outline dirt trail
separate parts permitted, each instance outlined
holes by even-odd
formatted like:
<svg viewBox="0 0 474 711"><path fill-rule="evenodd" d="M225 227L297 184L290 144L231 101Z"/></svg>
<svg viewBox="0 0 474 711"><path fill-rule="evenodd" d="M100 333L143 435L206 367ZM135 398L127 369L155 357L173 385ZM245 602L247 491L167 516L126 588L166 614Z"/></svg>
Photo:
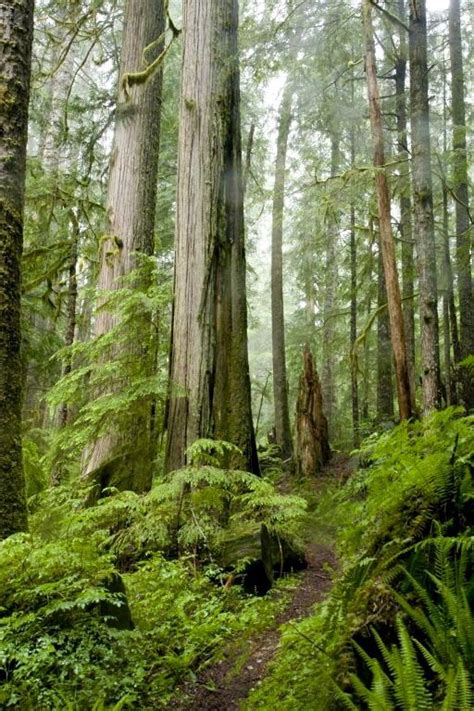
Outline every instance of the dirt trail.
<svg viewBox="0 0 474 711"><path fill-rule="evenodd" d="M252 638L246 651L243 664L238 664L242 649L235 650L229 647L223 660L207 669L196 682L183 685L179 693L180 699L175 699L170 708L182 711L235 711L250 692L266 675L269 664L277 651L280 635L279 629L282 624L300 619L310 614L313 605L323 599L331 586L331 569L335 568L336 562L333 550L329 547L319 543L309 542L306 551L308 566L299 576L300 580L287 607L276 619L274 627L266 630ZM346 457L339 456L334 458L317 481L320 486L325 477L346 479L352 468L352 462Z"/></svg>

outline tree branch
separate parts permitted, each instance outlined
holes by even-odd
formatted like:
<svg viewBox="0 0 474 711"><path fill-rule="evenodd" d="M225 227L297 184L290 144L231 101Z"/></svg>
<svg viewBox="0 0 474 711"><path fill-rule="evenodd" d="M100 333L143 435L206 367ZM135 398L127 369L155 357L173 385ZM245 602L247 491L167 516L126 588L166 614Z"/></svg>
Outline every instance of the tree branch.
<svg viewBox="0 0 474 711"><path fill-rule="evenodd" d="M389 18L391 22L402 28L407 32L410 33L410 28L398 17L385 8L380 6L375 0L369 0L370 4L388 18Z"/></svg>

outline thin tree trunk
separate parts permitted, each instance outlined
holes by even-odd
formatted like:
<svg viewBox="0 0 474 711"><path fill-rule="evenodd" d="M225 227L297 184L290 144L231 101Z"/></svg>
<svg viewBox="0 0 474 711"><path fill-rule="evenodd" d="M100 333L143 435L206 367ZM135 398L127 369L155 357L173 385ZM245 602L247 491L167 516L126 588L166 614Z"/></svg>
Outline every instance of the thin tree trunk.
<svg viewBox="0 0 474 711"><path fill-rule="evenodd" d="M77 281L77 264L79 247L80 229L78 220L73 210L70 211L72 232L71 237L71 248L70 261L68 275L68 287L66 311L66 329L64 341L64 346L69 347L74 344L76 331L78 286ZM60 408L59 423L59 427L65 427L68 423L70 414L68 404L64 403ZM72 370L72 358L70 354L67 354L63 362L62 377L67 376Z"/></svg>
<svg viewBox="0 0 474 711"><path fill-rule="evenodd" d="M456 230L456 264L459 298L460 330L461 360L474 353L474 307L471 262L471 244L472 226L469 209L468 168L466 138L466 116L464 91L464 77L462 48L460 0L450 0L449 19L449 41L452 81L451 85L453 132L453 189L455 196ZM462 368L460 372L462 382L464 403L468 409L474 408L474 378L468 368Z"/></svg>
<svg viewBox="0 0 474 711"><path fill-rule="evenodd" d="M34 4L32 0L0 0L0 35L2 39L2 51L0 55L0 78L1 100L0 118L2 137L0 153L0 539L27 528L27 515L21 441L22 370L21 353L21 262L23 243L23 215L24 205L26 152Z"/></svg>
<svg viewBox="0 0 474 711"><path fill-rule="evenodd" d="M328 216L327 233L326 266L326 275L323 310L323 346L321 382L324 408L328 423L331 439L334 433L334 422L336 394L334 382L334 340L335 334L333 313L336 299L338 276L338 269L337 256L339 237L337 219L335 211ZM340 159L339 138L334 136L331 139L331 176L335 176L338 172Z"/></svg>
<svg viewBox="0 0 474 711"><path fill-rule="evenodd" d="M425 414L435 409L439 404L440 395L438 318L437 305L436 250L434 229L430 126L428 82L426 8L426 0L410 0L410 36L409 40L411 119L412 139L413 197L415 221L415 240L419 276L423 407Z"/></svg>
<svg viewBox="0 0 474 711"><path fill-rule="evenodd" d="M369 231L368 260L367 281L368 287L366 291L366 316L367 320L370 318L372 309L372 284L374 269L374 256L373 251L375 239L375 234L372 215L369 216ZM362 418L366 423L369 419L369 407L370 385L370 352L368 338L368 334L364 341L364 373L363 386L362 409Z"/></svg>
<svg viewBox="0 0 474 711"><path fill-rule="evenodd" d="M143 85L135 85L125 90L122 81L125 74L139 70L142 64L143 50L162 36L165 24L163 0L128 0L124 28L117 116L109 179L107 203L107 230L101 248L98 288L107 301L106 294L123 287L123 278L136 267L135 253L153 254L160 124L162 73L160 69ZM83 476L96 482L100 489L106 486L143 491L151 487L150 402L145 402L142 407L133 408L127 432L111 432L98 438L91 448L84 453ZM110 332L119 323L116 315L102 308L99 312L94 325L94 336L98 338ZM133 342L111 350L110 358L128 354L143 361L143 369L152 356ZM144 324L143 342L149 344L151 324ZM109 390L120 388L120 383L112 383ZM154 52L158 55L162 47L156 46Z"/></svg>
<svg viewBox="0 0 474 711"><path fill-rule="evenodd" d="M461 353L458 332L457 317L454 294L454 287L450 245L449 214L448 188L445 176L443 176L442 195L443 237L443 264L444 268L442 272L444 353L446 385L446 401L448 405L458 404L458 386L451 356L451 344L453 348L454 363L461 361ZM448 126L447 79L445 70L443 73L443 152L446 157L448 149Z"/></svg>
<svg viewBox="0 0 474 711"><path fill-rule="evenodd" d="M351 283L350 326L350 350L352 355L357 337L357 311L358 307L357 290L357 254L356 231L356 215L354 202L352 202L350 210L350 261ZM360 445L360 425L359 404L358 375L357 364L351 361L351 404L352 408L353 442L355 449ZM354 168L356 151L355 146L355 136L353 128L350 135L351 147L351 168ZM352 103L354 103L354 82L352 82Z"/></svg>
<svg viewBox="0 0 474 711"><path fill-rule="evenodd" d="M276 441L280 448L283 461L291 459L293 450L291 434L288 395L288 389L286 369L284 312L283 281L283 231L286 158L291 119L292 92L288 79L284 91L279 114L279 120L273 201L272 226L271 279L272 332L273 380L274 408Z"/></svg>
<svg viewBox="0 0 474 711"><path fill-rule="evenodd" d="M252 158L252 154L254 143L256 125L254 121L250 127L247 142L245 161L245 168L243 176L243 184L242 189L244 198L245 198L247 189L248 181L251 170Z"/></svg>
<svg viewBox="0 0 474 711"><path fill-rule="evenodd" d="M414 290L415 271L412 220L411 185L410 176L407 125L407 108L406 77L408 48L405 30L400 27L399 36L399 45L395 68L398 157L402 161L400 169L400 235L402 242L401 248L403 312L407 362L409 375L412 410L416 411L416 378L415 333ZM406 17L405 0L398 0L398 15L403 21Z"/></svg>
<svg viewBox="0 0 474 711"><path fill-rule="evenodd" d="M455 332L457 341L457 320L454 306L454 296L451 261L449 242L449 224L448 195L446 187L443 187L443 223L444 267L443 312L443 327L444 349L445 374L446 382L446 405L452 405L457 404L457 393L456 382L453 376L453 370L451 358L451 344L450 315L454 309Z"/></svg>
<svg viewBox="0 0 474 711"><path fill-rule="evenodd" d="M388 309L386 308L379 313L377 320L377 421L381 422L393 420L394 416L393 388L392 379L392 351L390 341L390 324L389 320ZM379 246L378 265L378 294L377 305L379 309L387 303L387 295L383 265Z"/></svg>
<svg viewBox="0 0 474 711"><path fill-rule="evenodd" d="M399 412L400 420L410 418L412 413L409 375L405 341L404 324L394 242L391 223L389 187L384 167L385 161L382 118L377 77L370 0L364 0L364 22L366 46L366 68L374 159L376 170L375 180L377 197L380 233L380 243L387 297L391 341L395 364Z"/></svg>
<svg viewBox="0 0 474 711"><path fill-rule="evenodd" d="M241 449L243 457L232 458L229 465L247 468L255 473L259 471L251 412L250 385L247 345L247 318L240 116L240 84L237 40L238 24L238 0L185 0L183 27L183 70L181 92L176 234L175 289L171 365L171 390L167 422L168 432L165 467L169 472L186 464L186 449L199 437L211 437L230 441Z"/></svg>

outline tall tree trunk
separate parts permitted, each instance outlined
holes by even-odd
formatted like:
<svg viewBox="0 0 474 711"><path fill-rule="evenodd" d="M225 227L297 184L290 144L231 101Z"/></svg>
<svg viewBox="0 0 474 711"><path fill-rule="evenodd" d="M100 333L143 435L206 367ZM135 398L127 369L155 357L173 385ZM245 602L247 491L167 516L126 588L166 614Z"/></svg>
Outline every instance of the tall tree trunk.
<svg viewBox="0 0 474 711"><path fill-rule="evenodd" d="M459 348L457 332L457 318L455 309L453 279L449 241L449 223L448 194L446 186L443 186L443 231L444 259L443 310L443 329L446 390L446 405L456 405L458 400L457 395L456 381L453 377L453 370L451 358L451 344L452 340L451 331L451 314L454 315L455 328L453 333L456 353L459 357Z"/></svg>
<svg viewBox="0 0 474 711"><path fill-rule="evenodd" d="M291 119L292 92L288 79L284 91L279 114L279 119L273 200L272 228L271 277L272 341L274 407L276 442L280 447L283 460L289 460L292 456L292 443L290 423L286 367L283 280L283 231L286 160L288 141Z"/></svg>
<svg viewBox="0 0 474 711"><path fill-rule="evenodd" d="M374 274L374 252L375 234L373 218L370 214L368 230L369 234L368 253L367 281L368 287L366 291L366 319L369 320L371 316L372 306L372 282ZM365 336L364 343L364 371L362 401L362 418L366 423L369 419L370 374L371 362L368 335Z"/></svg>
<svg viewBox="0 0 474 711"><path fill-rule="evenodd" d="M391 223L389 187L384 167L385 159L382 117L376 69L374 38L371 14L371 4L369 0L364 1L364 23L366 47L366 67L374 162L376 169L375 179L378 208L380 235L380 246L386 287L391 341L395 364L399 412L400 419L410 419L412 412L409 375L405 341L404 324L394 242Z"/></svg>
<svg viewBox="0 0 474 711"><path fill-rule="evenodd" d="M71 226L70 257L68 275L68 287L66 309L66 328L64 340L64 346L69 347L73 345L75 340L77 313L77 298L78 294L77 273L77 265L79 248L80 230L79 222L74 210L70 210ZM59 423L59 427L64 427L68 424L70 414L68 404L64 403L60 408ZM66 354L63 362L62 377L67 376L72 371L72 359L70 354Z"/></svg>
<svg viewBox="0 0 474 711"><path fill-rule="evenodd" d="M466 116L464 90L464 75L462 49L460 0L450 0L449 19L449 41L452 81L451 85L453 132L453 189L455 196L456 230L456 264L459 299L461 359L474 354L474 307L471 262L471 237L473 228L470 217L469 208L468 172L466 135ZM464 403L468 409L474 408L474 378L467 367L461 370Z"/></svg>
<svg viewBox="0 0 474 711"><path fill-rule="evenodd" d="M392 351L390 341L390 325L388 312L388 308L383 308L387 303L387 295L383 265L379 246L378 267L378 298L377 303L378 309L384 309L379 312L377 320L377 421L382 422L394 419L393 387L392 380Z"/></svg>
<svg viewBox="0 0 474 711"><path fill-rule="evenodd" d="M324 409L328 422L330 437L333 438L336 394L334 380L334 339L335 335L334 322L334 310L336 298L338 277L338 266L337 257L339 237L336 208L328 216L327 230L326 275L323 311L323 347L321 381ZM331 140L331 176L336 176L339 169L340 157L339 137L333 136Z"/></svg>
<svg viewBox="0 0 474 711"><path fill-rule="evenodd" d="M350 345L352 354L357 337L357 252L355 222L355 207L351 204L350 227L350 246L351 280L350 333ZM352 363L351 368L351 403L352 409L353 441L354 447L358 447L360 443L360 428L359 405L358 378L358 372L356 363Z"/></svg>
<svg viewBox="0 0 474 711"><path fill-rule="evenodd" d="M2 138L0 153L0 539L27 528L27 516L21 442L22 363L21 358L21 260L23 244L23 222L26 152L34 4L32 0L0 0L0 35L2 39L2 50L0 54L0 89L1 101L0 118Z"/></svg>
<svg viewBox="0 0 474 711"><path fill-rule="evenodd" d="M414 290L415 271L412 220L411 185L410 176L407 125L407 104L406 81L408 46L405 30L400 27L398 54L395 67L397 140L399 158L402 162L400 168L400 237L402 241L401 251L403 311L407 364L409 375L412 410L416 410L416 378L415 333ZM398 0L398 15L403 21L406 17L405 0Z"/></svg>
<svg viewBox="0 0 474 711"><path fill-rule="evenodd" d="M251 412L250 385L247 345L247 317L240 116L240 84L237 40L238 24L238 0L185 0L183 27L183 70L181 91L176 236L176 255L171 366L171 391L167 422L168 434L165 466L169 472L186 464L186 448L199 437L211 437L230 441L241 449L244 457L231 460L228 464L259 471Z"/></svg>
<svg viewBox="0 0 474 711"><path fill-rule="evenodd" d="M144 49L163 35L165 23L163 0L128 0L124 27L117 115L108 186L106 238L102 241L98 288L107 300L107 294L123 287L123 278L136 267L135 253L153 254L160 125L162 74L160 70L150 77L144 85L135 85L125 90L123 80L124 74L140 70ZM130 417L128 432L110 432L98 438L91 448L84 453L83 476L96 482L99 488L106 486L143 491L151 487L150 402L145 402L139 412L136 407ZM110 332L118 323L117 315L101 308L94 325L94 336L98 338ZM136 343L125 344L119 348L136 358L146 357L146 353L140 353ZM118 357L118 347L111 350L110 357ZM151 333L144 333L144 342L148 343ZM163 47L155 47L157 55Z"/></svg>
<svg viewBox="0 0 474 711"><path fill-rule="evenodd" d="M458 332L457 317L454 294L454 286L450 244L448 187L446 176L443 175L442 198L443 232L443 268L441 276L443 295L443 327L446 391L446 405L458 404L458 383L454 373L453 362L451 356L451 344L453 348L454 363L458 363L461 359L461 353ZM448 119L447 80L446 71L443 71L443 151L446 157L448 150Z"/></svg>
<svg viewBox="0 0 474 711"><path fill-rule="evenodd" d="M437 300L436 251L434 227L429 103L428 88L426 5L425 0L410 0L410 35L409 40L411 119L412 141L413 197L415 221L415 240L419 276L423 407L425 414L435 409L439 404L440 395L439 388L439 346Z"/></svg>
<svg viewBox="0 0 474 711"><path fill-rule="evenodd" d="M252 155L255 137L256 125L253 121L249 130L249 134L247 139L247 143L245 157L245 167L243 175L243 183L242 190L244 199L247 192L247 188L249 176L251 171L252 159Z"/></svg>
<svg viewBox="0 0 474 711"><path fill-rule="evenodd" d="M350 315L350 347L351 355L354 351L354 347L357 339L357 255L356 230L356 214L354 202L351 202L350 215L350 274L351 292ZM353 443L356 448L360 445L360 424L359 405L358 374L357 363L351 360L351 401L353 432ZM355 143L355 136L354 129L351 129L350 139L351 147L351 168L354 169L356 152ZM352 105L354 102L354 81L352 81Z"/></svg>

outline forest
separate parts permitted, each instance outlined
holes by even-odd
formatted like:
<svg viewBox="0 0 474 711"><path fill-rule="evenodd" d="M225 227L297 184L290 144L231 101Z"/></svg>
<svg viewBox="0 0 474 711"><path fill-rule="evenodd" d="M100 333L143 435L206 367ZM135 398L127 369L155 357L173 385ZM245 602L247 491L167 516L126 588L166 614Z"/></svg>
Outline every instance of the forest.
<svg viewBox="0 0 474 711"><path fill-rule="evenodd" d="M474 0L0 0L0 709L19 711L119 711L123 709L334 711L471 711L474 707L474 444L473 155Z"/></svg>

